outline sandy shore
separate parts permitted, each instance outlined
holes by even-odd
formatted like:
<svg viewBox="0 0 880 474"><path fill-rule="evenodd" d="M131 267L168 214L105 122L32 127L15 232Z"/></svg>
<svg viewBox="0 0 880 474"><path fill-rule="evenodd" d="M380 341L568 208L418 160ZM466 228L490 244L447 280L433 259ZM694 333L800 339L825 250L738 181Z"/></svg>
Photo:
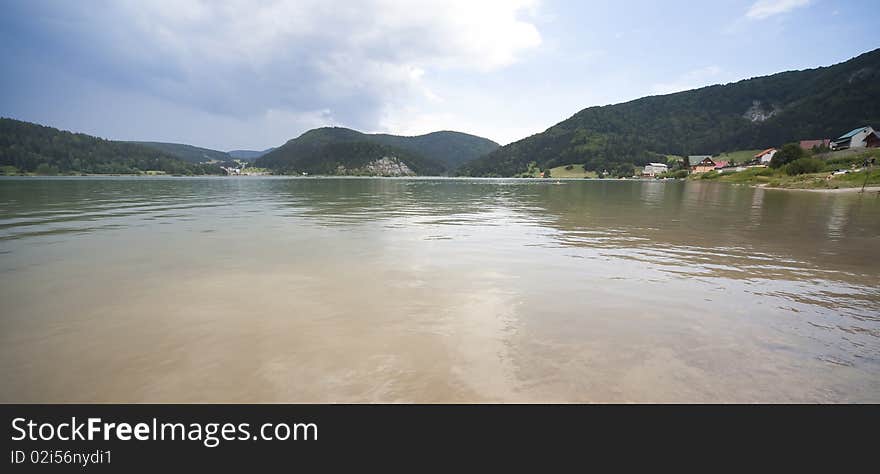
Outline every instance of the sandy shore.
<svg viewBox="0 0 880 474"><path fill-rule="evenodd" d="M856 193L861 192L863 188L858 187L827 189L815 188L791 188L773 187L761 185L757 185L753 187L772 190L797 191L802 191L826 193ZM880 193L880 186L869 186L864 188L864 193Z"/></svg>

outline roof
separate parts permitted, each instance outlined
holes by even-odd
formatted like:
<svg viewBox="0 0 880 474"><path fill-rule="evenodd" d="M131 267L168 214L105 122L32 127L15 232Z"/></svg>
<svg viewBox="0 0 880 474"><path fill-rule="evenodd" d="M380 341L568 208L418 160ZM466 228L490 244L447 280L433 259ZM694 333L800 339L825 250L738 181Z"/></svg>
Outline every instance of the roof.
<svg viewBox="0 0 880 474"><path fill-rule="evenodd" d="M754 154L754 158L759 158L771 152L775 151L775 148L768 148L755 155Z"/></svg>
<svg viewBox="0 0 880 474"><path fill-rule="evenodd" d="M706 159L711 159L711 155L689 155L688 158L689 165L695 165Z"/></svg>
<svg viewBox="0 0 880 474"><path fill-rule="evenodd" d="M851 138L857 134L861 132L870 128L870 127L866 126L864 127L860 127L849 132L845 134L838 138L837 139L837 140L841 140L849 138Z"/></svg>
<svg viewBox="0 0 880 474"><path fill-rule="evenodd" d="M650 166L667 167L668 167L668 165L663 163L649 163Z"/></svg>
<svg viewBox="0 0 880 474"><path fill-rule="evenodd" d="M817 146L826 146L830 143L830 139L813 139L809 140L801 140L799 143L800 147L806 149L810 149Z"/></svg>
<svg viewBox="0 0 880 474"><path fill-rule="evenodd" d="M715 162L716 166L716 168L722 168L727 166L728 165L728 161L724 160L725 161L717 161Z"/></svg>

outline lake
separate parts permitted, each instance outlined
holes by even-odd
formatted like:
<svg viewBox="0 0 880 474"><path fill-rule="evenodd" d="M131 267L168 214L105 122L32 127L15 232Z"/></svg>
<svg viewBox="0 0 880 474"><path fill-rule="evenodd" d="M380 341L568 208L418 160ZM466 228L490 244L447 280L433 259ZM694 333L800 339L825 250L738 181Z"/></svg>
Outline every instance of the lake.
<svg viewBox="0 0 880 474"><path fill-rule="evenodd" d="M493 180L489 179L155 178L0 178L0 402L880 402L880 199L875 195L792 192L692 182Z"/></svg>

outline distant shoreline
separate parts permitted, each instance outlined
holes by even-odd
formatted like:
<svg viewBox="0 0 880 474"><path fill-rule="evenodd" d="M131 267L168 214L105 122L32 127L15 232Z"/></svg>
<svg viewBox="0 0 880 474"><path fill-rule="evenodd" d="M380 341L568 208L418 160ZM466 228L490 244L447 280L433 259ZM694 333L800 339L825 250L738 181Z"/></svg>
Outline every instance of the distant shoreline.
<svg viewBox="0 0 880 474"><path fill-rule="evenodd" d="M795 188L773 187L762 185L754 185L752 188L772 190L797 191L803 191L825 193L854 193L861 192L863 188L861 187L822 188ZM880 193L880 186L868 186L864 188L864 193Z"/></svg>
<svg viewBox="0 0 880 474"><path fill-rule="evenodd" d="M573 182L586 181L606 182L610 181L617 182L621 181L630 182L683 182L687 180L677 179L662 180L606 178L544 178L486 177L414 176L394 176L316 175L305 176L295 175L276 175L266 174L244 175L198 175L142 174L78 174L76 175L0 175L0 178L110 178L118 177L131 178L261 178L267 177L300 179L353 178L365 179L374 178L430 179L434 178L443 179L485 179L512 180L553 183L557 181ZM862 191L862 187L818 188L777 187L765 184L747 184L751 188L756 189L790 191L802 191L837 194L842 193L856 193ZM869 194L876 193L880 194L880 186L873 185L864 187L864 192ZM720 184L741 186L745 183L731 183L721 182Z"/></svg>

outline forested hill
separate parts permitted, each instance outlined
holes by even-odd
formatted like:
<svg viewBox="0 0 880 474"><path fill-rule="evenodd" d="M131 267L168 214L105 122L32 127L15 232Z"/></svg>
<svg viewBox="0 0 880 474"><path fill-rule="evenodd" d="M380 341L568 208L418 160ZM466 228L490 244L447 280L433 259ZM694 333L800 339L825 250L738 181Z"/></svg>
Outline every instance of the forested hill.
<svg viewBox="0 0 880 474"><path fill-rule="evenodd" d="M256 160L255 166L285 173L338 174L388 174L386 173L367 170L368 165L386 158L396 160L406 165L416 175L440 175L447 169L442 163L402 148L382 144L368 139L368 135L345 128L328 127L311 130L279 147Z"/></svg>
<svg viewBox="0 0 880 474"><path fill-rule="evenodd" d="M499 144L491 140L481 137L454 131L439 131L417 136L401 136L386 134L378 134L366 135L369 140L386 145L405 149L443 163L448 169L453 169L466 162L493 151L499 148Z"/></svg>
<svg viewBox="0 0 880 474"><path fill-rule="evenodd" d="M542 169L567 164L583 164L587 170L611 170L631 164L640 165L660 159L662 155L714 154L719 152L744 149L760 149L802 139L834 138L856 127L866 125L880 126L880 48L837 65L808 70L787 72L673 94L647 97L621 104L588 108L540 133L505 146L462 167L459 174L481 176L509 176L525 171L532 160Z"/></svg>
<svg viewBox="0 0 880 474"><path fill-rule="evenodd" d="M233 157L226 152L198 147L186 144L159 142L130 142L142 145L162 151L170 155L191 163L200 163L214 161L221 162L230 161Z"/></svg>
<svg viewBox="0 0 880 474"><path fill-rule="evenodd" d="M384 134L367 134L341 127L325 127L311 130L273 150L257 160L256 166L280 170L299 170L298 161L306 158L314 152L323 156L323 150L326 145L358 142L379 145L407 157L406 159L420 161L417 166L434 174L453 169L459 165L498 148L498 144L488 139L458 132L442 131L419 136L409 137ZM353 147L337 146L336 151L346 149L363 151L368 147ZM348 160L346 156L333 157L342 162ZM370 150L379 150L375 146Z"/></svg>
<svg viewBox="0 0 880 474"><path fill-rule="evenodd" d="M260 151L256 150L232 150L227 152L232 158L237 159L248 161L252 161L258 158L275 149L275 147Z"/></svg>
<svg viewBox="0 0 880 474"><path fill-rule="evenodd" d="M7 118L0 118L0 165L5 173L34 172L41 174L91 173L98 174L125 174L149 171L161 171L171 174L223 174L217 166L187 163L167 153L132 142L113 141L79 133L74 133L36 124Z"/></svg>

